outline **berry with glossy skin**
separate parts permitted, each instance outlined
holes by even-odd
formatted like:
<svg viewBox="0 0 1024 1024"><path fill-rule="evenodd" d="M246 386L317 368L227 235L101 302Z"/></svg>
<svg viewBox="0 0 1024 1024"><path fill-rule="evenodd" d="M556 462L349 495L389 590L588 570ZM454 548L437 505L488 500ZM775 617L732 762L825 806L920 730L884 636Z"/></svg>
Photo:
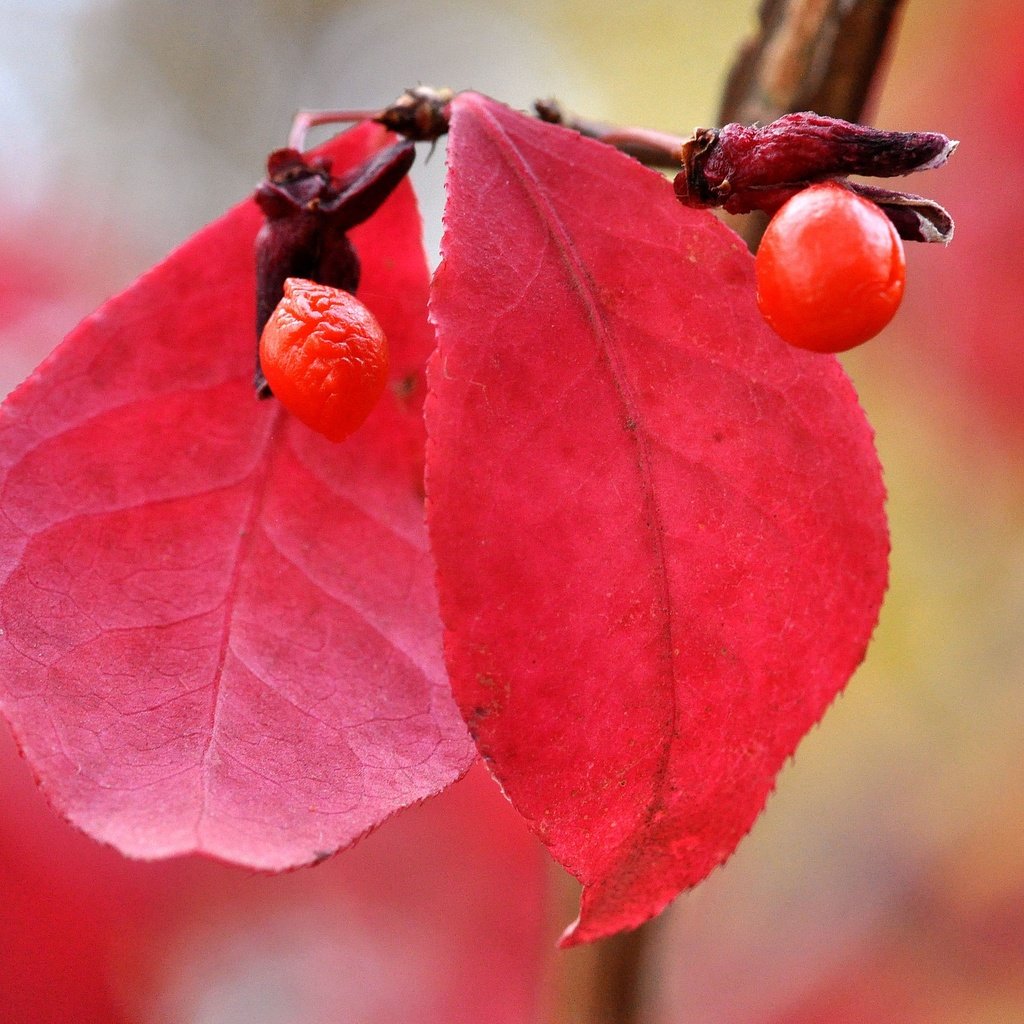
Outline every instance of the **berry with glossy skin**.
<svg viewBox="0 0 1024 1024"><path fill-rule="evenodd" d="M259 352L262 369L273 393L285 408L308 426L336 442L344 439L360 426L377 403L385 387L388 373L388 346L382 328L367 308L348 292L299 278L286 279L283 297L273 311L261 335Z"/></svg>
<svg viewBox="0 0 1024 1024"><path fill-rule="evenodd" d="M905 280L905 260L902 242L887 215L877 206L833 181L807 187L787 201L776 213L765 232L755 260L758 305L764 318L782 338L794 346L821 352L842 352L871 339L888 324L902 300Z"/></svg>

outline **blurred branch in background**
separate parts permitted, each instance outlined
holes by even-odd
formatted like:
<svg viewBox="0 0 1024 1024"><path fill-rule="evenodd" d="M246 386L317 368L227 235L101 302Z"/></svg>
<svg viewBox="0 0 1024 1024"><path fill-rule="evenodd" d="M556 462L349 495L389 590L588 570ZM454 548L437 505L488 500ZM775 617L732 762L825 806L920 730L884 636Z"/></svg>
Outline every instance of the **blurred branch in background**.
<svg viewBox="0 0 1024 1024"><path fill-rule="evenodd" d="M759 33L743 47L726 83L720 111L721 122L767 123L788 112L810 110L851 121L862 120L903 0L761 0Z"/></svg>
<svg viewBox="0 0 1024 1024"><path fill-rule="evenodd" d="M653 980L645 969L648 949L660 933L658 918L636 931L618 934L602 941L555 952L549 957L545 998L541 1011L544 1024L636 1024L649 1019L645 1010L653 994L649 989ZM558 865L551 863L548 872L549 918L552 944L578 909L581 886Z"/></svg>
<svg viewBox="0 0 1024 1024"><path fill-rule="evenodd" d="M743 46L727 80L720 108L720 125L732 122L766 124L789 112L809 110L854 122L863 121L873 89L877 90L881 69L904 0L761 0L758 34ZM763 213L753 213L735 226L752 250L756 249L768 219Z"/></svg>

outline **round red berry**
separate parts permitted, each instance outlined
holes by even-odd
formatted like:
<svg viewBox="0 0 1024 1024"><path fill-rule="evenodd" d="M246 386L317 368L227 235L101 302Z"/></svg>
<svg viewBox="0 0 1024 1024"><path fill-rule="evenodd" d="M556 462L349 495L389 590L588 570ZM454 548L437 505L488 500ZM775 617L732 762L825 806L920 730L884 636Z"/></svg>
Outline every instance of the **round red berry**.
<svg viewBox="0 0 1024 1024"><path fill-rule="evenodd" d="M808 187L789 199L777 212L766 229L755 260L758 305L765 319L784 340L795 346L821 352L841 352L873 338L893 317L903 297L906 267L902 242L888 217L878 206L834 181Z"/></svg>
<svg viewBox="0 0 1024 1024"><path fill-rule="evenodd" d="M259 351L261 367L273 393L286 409L308 426L336 442L346 438L360 426L377 403L385 387L388 373L388 348L384 332L370 311L348 292L299 278L289 278L284 284L284 294L262 332Z"/></svg>

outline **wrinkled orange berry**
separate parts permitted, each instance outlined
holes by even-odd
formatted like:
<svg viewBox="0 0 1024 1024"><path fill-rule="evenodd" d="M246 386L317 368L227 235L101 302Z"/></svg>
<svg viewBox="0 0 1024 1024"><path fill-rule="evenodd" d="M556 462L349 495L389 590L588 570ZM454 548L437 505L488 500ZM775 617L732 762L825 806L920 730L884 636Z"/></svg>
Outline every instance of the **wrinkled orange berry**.
<svg viewBox="0 0 1024 1024"><path fill-rule="evenodd" d="M877 205L832 182L807 187L787 201L768 224L756 257L757 302L764 318L784 340L797 347L822 352L842 352L873 338L891 320L902 300L906 272L903 245L891 221Z"/></svg>
<svg viewBox="0 0 1024 1024"><path fill-rule="evenodd" d="M387 340L381 327L370 311L349 292L299 278L290 278L285 281L283 297L273 311L260 337L260 365L275 397L296 418L333 441L343 440L360 426L380 399L386 384L389 366Z"/></svg>

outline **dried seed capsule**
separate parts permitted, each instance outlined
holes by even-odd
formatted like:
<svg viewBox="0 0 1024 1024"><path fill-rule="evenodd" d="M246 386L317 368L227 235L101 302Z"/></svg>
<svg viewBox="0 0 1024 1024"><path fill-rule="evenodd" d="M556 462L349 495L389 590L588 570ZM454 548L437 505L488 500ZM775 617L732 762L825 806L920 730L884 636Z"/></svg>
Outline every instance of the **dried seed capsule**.
<svg viewBox="0 0 1024 1024"><path fill-rule="evenodd" d="M879 177L897 176L941 166L958 145L942 134L890 132L808 112L788 114L764 127L729 124L720 129L699 129L683 146L683 169L674 180L676 195L684 205L700 208L721 207L732 213L747 213L758 210L771 214L801 190L814 183L852 174ZM907 240L948 241L953 229L950 217L938 204L905 193L887 192L887 201L879 204Z"/></svg>
<svg viewBox="0 0 1024 1024"><path fill-rule="evenodd" d="M361 272L357 255L346 233L370 217L384 202L411 167L415 151L413 143L403 140L374 154L370 159L341 178L332 176L328 162L306 159L299 151L288 149L277 150L268 157L268 175L254 196L266 219L256 239L257 339L279 301L287 278L302 278L355 293ZM259 397L269 397L271 390L257 364L255 384Z"/></svg>

